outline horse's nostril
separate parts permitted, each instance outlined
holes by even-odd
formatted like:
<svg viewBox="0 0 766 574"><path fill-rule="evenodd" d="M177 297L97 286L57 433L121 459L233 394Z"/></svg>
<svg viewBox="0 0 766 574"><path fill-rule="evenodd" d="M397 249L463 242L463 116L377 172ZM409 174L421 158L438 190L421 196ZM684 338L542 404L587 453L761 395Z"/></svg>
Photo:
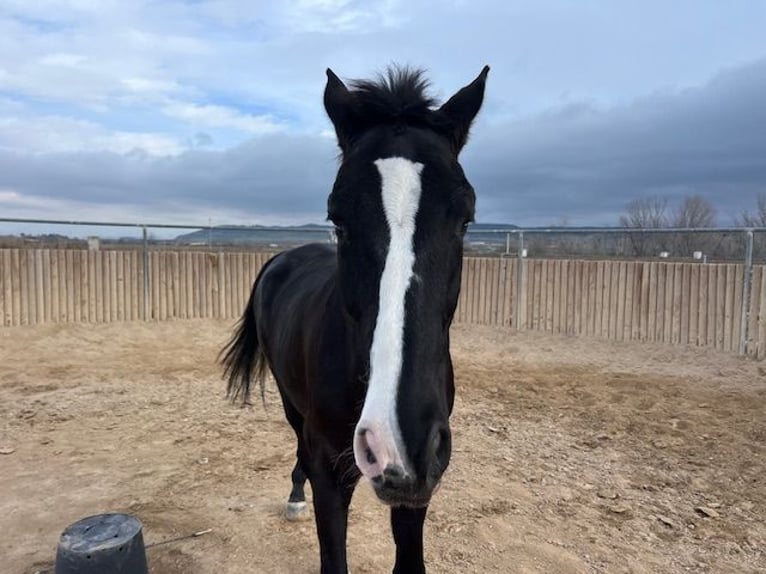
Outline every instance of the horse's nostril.
<svg viewBox="0 0 766 574"><path fill-rule="evenodd" d="M403 470L400 466L396 465L388 465L384 470L384 477L388 479L399 479L404 477L405 475Z"/></svg>
<svg viewBox="0 0 766 574"><path fill-rule="evenodd" d="M366 454L367 462L372 465L376 464L377 460L374 454L370 448L366 448Z"/></svg>
<svg viewBox="0 0 766 574"><path fill-rule="evenodd" d="M438 429L438 431L433 433L432 452L440 462L442 465L449 459L451 448L451 439L449 430L446 426Z"/></svg>
<svg viewBox="0 0 766 574"><path fill-rule="evenodd" d="M433 436L432 441L432 445L433 451L438 451L439 448L443 440L443 433L441 430L440 432L434 433Z"/></svg>

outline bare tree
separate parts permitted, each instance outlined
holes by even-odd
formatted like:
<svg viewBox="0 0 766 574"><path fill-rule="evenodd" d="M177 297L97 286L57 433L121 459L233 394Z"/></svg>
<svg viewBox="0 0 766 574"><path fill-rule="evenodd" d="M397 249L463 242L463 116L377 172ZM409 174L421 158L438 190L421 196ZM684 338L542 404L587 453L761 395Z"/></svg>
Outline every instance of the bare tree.
<svg viewBox="0 0 766 574"><path fill-rule="evenodd" d="M672 226L681 229L701 229L714 227L716 222L716 213L714 208L708 200L698 195L691 195L684 198L674 213L671 222ZM689 256L695 251L701 251L706 252L710 250L712 237L709 235L697 233L677 233L674 238L674 250L676 254L684 257Z"/></svg>
<svg viewBox="0 0 766 574"><path fill-rule="evenodd" d="M704 198L698 195L691 195L684 198L678 208L675 212L672 221L672 226L678 228L707 228L714 227L716 214L714 208L710 202Z"/></svg>
<svg viewBox="0 0 766 574"><path fill-rule="evenodd" d="M737 225L744 227L766 227L766 193L760 193L757 198L756 212L752 212L748 210L744 210L740 216L736 220Z"/></svg>
<svg viewBox="0 0 766 574"><path fill-rule="evenodd" d="M735 221L738 226L747 227L766 227L766 193L760 193L757 197L757 203L755 212L744 210L741 214ZM766 235L763 232L754 234L754 257L761 260L766 257ZM744 237L741 240L742 245L741 249L744 249Z"/></svg>
<svg viewBox="0 0 766 574"><path fill-rule="evenodd" d="M668 203L667 198L655 196L655 197L642 198L634 200L627 204L626 209L626 213L620 216L620 225L627 228L653 229L666 227L668 222L667 213L667 207Z"/></svg>
<svg viewBox="0 0 766 574"><path fill-rule="evenodd" d="M667 198L655 196L653 197L641 198L634 200L627 204L625 213L620 216L619 222L622 227L633 229L658 229L667 227L668 223L667 208L668 203ZM634 256L643 257L658 251L661 243L660 238L651 234L637 233L630 233L629 238Z"/></svg>

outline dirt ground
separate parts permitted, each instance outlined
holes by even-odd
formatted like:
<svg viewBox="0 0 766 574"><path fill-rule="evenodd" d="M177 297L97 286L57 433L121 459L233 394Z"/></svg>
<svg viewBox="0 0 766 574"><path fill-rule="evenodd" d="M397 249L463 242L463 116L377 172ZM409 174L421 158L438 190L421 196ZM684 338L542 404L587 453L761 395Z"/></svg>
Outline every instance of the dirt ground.
<svg viewBox="0 0 766 574"><path fill-rule="evenodd" d="M766 365L717 352L514 333L506 330L457 326L453 338L458 394L453 421L455 454L427 520L427 559L431 573L653 573L700 572L745 574L766 571ZM214 356L231 331L228 322L180 322L60 326L0 329L0 570L12 574L46 572L51 566L59 533L68 523L104 511L127 511L143 520L151 570L155 574L317 573L319 557L312 520L289 524L282 516L293 461L294 443L273 390L267 396L268 407L241 408L226 402ZM394 556L387 514L366 485L359 486L352 505L349 540L350 563L354 574L390 572ZM170 541L209 528L204 536Z"/></svg>

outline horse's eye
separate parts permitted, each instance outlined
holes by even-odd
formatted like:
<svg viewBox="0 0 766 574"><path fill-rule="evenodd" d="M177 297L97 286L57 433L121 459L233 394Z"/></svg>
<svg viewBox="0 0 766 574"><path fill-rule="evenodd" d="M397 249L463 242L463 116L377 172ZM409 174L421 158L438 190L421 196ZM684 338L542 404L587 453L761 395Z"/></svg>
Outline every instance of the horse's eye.
<svg viewBox="0 0 766 574"><path fill-rule="evenodd" d="M346 230L344 226L340 224L335 224L334 227L334 231L337 241L340 242L345 241L346 237Z"/></svg>
<svg viewBox="0 0 766 574"><path fill-rule="evenodd" d="M462 223L460 231L461 235L465 235L471 222L470 220L466 220L466 221Z"/></svg>

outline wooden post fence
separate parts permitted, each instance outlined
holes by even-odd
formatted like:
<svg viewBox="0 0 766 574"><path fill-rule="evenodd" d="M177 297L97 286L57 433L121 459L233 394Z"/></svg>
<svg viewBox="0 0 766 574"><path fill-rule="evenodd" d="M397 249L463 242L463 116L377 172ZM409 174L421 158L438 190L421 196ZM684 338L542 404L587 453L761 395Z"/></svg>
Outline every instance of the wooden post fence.
<svg viewBox="0 0 766 574"><path fill-rule="evenodd" d="M748 355L760 359L766 358L766 265L752 265L752 233L745 263L719 264L608 260L528 259L521 256L525 238L520 236L518 257L490 258L468 257L464 260L456 322L498 326L572 336L589 336L621 341L640 341L709 347ZM51 323L186 319L237 319L241 314L258 271L273 254L267 253L149 249L145 230L142 250L0 249L0 325L7 327Z"/></svg>

